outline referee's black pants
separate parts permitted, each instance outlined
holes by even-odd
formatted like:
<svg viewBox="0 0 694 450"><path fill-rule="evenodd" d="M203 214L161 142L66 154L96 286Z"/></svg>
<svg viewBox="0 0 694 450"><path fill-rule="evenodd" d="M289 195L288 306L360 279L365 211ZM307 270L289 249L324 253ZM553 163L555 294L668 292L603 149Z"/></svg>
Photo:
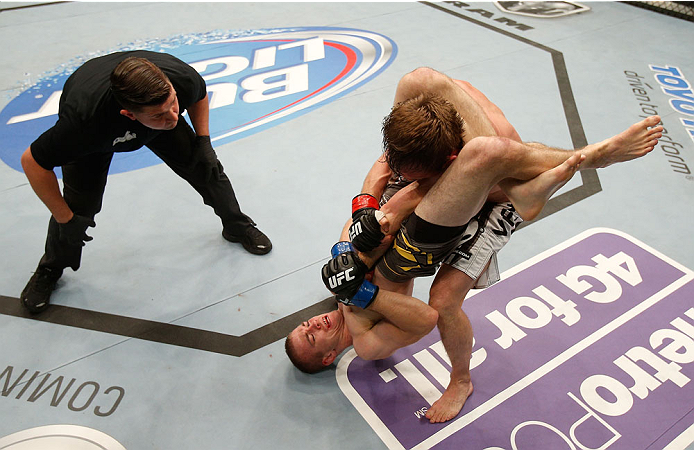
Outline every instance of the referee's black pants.
<svg viewBox="0 0 694 450"><path fill-rule="evenodd" d="M250 217L242 213L231 184L214 152L199 152L195 147L195 133L183 117L179 116L178 124L175 129L163 132L145 144L177 174L191 185L202 197L205 204L212 207L216 215L220 217L224 229L233 234L241 234L245 228L255 224ZM86 156L72 163L62 166L63 180L63 197L73 213L93 219L101 209L109 168L114 153L95 153ZM59 239L58 224L52 216L49 225L44 254L38 266L59 270L60 274L66 266L78 271L83 246L70 245Z"/></svg>

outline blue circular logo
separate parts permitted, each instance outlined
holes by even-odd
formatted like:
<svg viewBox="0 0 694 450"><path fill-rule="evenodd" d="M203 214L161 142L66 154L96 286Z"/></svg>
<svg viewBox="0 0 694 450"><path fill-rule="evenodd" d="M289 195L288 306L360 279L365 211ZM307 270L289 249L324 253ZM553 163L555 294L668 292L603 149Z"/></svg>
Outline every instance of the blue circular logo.
<svg viewBox="0 0 694 450"><path fill-rule="evenodd" d="M71 73L88 59L115 51L145 49L169 53L188 63L200 73L206 81L210 106L210 133L214 145L225 144L284 122L328 103L370 81L392 63L397 53L396 44L386 36L364 30L323 27L307 27L240 31L215 31L210 33L178 36L162 40L140 42L116 49L74 60L41 77L39 81L11 101L0 113L0 159L15 170L21 171L20 156L37 137L56 122L62 87ZM161 163L152 152L142 149L129 153L115 153L110 173L125 172Z"/></svg>

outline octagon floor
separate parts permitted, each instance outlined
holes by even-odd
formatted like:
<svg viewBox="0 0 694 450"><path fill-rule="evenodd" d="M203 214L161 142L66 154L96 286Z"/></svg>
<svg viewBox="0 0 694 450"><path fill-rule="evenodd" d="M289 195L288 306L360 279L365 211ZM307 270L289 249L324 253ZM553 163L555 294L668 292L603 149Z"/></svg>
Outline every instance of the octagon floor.
<svg viewBox="0 0 694 450"><path fill-rule="evenodd" d="M502 11L493 3L446 2L214 3L1 2L0 7L0 118L37 112L22 109L22 95L91 56L126 48L150 48L161 43L197 62L195 37L254 35L260 40L277 31L337 29L357 30L387 38L394 45L377 72L315 106L233 138L212 137L244 210L274 242L271 254L255 257L221 238L219 222L198 196L163 164L124 161L120 172L110 174L103 207L78 272L66 271L46 313L32 318L20 308L18 297L41 257L48 215L19 167L15 122L2 119L0 181L0 448L250 449L511 448L694 449L693 285L694 121L692 23L622 3L588 2L588 12L542 19ZM380 123L389 110L399 77L422 65L471 82L500 107L524 139L568 149L603 140L656 111L668 132L654 152L635 161L577 175L552 199L539 219L521 228L499 256L502 279L495 291L477 293L464 302L478 335L476 346L488 348L487 362L472 370L476 390L458 419L435 427L420 418L432 389L443 389L432 368L446 368L445 358L418 360L408 369L401 364L423 354L420 346L383 363L364 363L347 351L337 367L311 377L294 370L284 353L284 335L302 320L334 307L318 275L349 212L349 203L380 150ZM516 309L515 341L499 350L500 325L485 332L494 316L513 317L512 299L533 297L512 282L525 279L530 287L551 286L565 271L535 270L561 256L578 267L596 266L580 252L593 252L618 263L609 276L624 295L602 309L579 287L570 298L583 320L569 329L557 308L543 326L536 325L544 309ZM364 385L369 374L387 372L406 387L385 389L385 379ZM414 295L426 301L431 278L418 279ZM358 64L374 56L359 46L352 49ZM611 290L588 276L594 295ZM22 139L30 142L41 132L31 128ZM231 108L212 108L212 119ZM232 108L251 108L239 99Z"/></svg>

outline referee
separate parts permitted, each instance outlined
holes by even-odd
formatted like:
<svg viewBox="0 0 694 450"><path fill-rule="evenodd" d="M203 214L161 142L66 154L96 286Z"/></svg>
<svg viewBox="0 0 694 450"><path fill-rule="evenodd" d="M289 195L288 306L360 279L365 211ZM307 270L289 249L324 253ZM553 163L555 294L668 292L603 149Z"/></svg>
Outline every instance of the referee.
<svg viewBox="0 0 694 450"><path fill-rule="evenodd" d="M230 182L212 147L209 132L209 108L205 82L194 69L182 61L168 54L138 50L114 53L87 61L66 80L60 101L58 122L30 145L21 158L23 169L34 191L51 212L44 254L20 297L23 305L34 315L48 308L50 296L65 268L79 269L83 245L92 239L86 232L88 227L95 227L94 217L100 211L110 163L115 152L130 152L146 145L178 175L189 183L222 221L222 235L228 241L241 243L248 252L259 255L268 253L272 248L271 242L241 210ZM61 195L54 167L62 167L64 189ZM192 124L192 129L181 115L186 109Z"/></svg>

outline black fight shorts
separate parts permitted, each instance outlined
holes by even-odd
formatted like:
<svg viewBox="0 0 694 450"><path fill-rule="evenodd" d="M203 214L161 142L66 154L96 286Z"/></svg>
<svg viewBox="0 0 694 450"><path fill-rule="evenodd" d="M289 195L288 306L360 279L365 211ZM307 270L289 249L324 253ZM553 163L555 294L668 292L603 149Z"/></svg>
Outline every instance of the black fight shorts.
<svg viewBox="0 0 694 450"><path fill-rule="evenodd" d="M510 202L507 203L486 203L480 212L470 220L461 234L445 242L433 243L420 243L409 234L406 225L402 226L391 247L377 265L380 272L389 280L395 282L402 282L414 278L434 275L441 263L448 264L476 280L475 288L482 288L490 286L501 279L496 255L508 241L512 233L523 220L515 210Z"/></svg>

